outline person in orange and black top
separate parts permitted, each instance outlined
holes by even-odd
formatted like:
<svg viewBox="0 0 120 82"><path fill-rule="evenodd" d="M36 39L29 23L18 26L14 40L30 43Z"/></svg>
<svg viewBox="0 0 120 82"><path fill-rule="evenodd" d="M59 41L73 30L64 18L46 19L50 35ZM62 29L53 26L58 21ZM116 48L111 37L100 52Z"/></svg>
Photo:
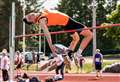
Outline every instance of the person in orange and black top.
<svg viewBox="0 0 120 82"><path fill-rule="evenodd" d="M77 52L77 54L81 54L83 50L87 47L88 43L91 41L92 37L92 32L89 30L83 30L79 31L77 30L83 28L87 28L86 26L76 21L67 15L61 12L54 10L48 10L44 9L42 12L38 13L34 13L34 12L27 14L23 20L25 23L30 24L36 24L40 26L44 32L46 36L48 43L53 54L55 55L56 54L55 50L56 51L55 47L53 46L51 37L50 33L48 29L49 26L54 26L58 25L63 27L64 30L76 30L76 32L72 32L70 35L72 38L72 42L70 44L68 52L69 57L71 58L71 53L75 50L76 46L80 39L79 35L83 35L84 37L84 39L83 39Z"/></svg>

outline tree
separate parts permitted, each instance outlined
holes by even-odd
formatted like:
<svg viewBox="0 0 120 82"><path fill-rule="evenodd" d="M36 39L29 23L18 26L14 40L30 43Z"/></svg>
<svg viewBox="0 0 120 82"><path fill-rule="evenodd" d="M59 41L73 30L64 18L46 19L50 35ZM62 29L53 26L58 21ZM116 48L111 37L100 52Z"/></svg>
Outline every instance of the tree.
<svg viewBox="0 0 120 82"><path fill-rule="evenodd" d="M1 34L0 41L0 50L2 50L4 48L8 49L9 47L9 28L10 30L9 26L10 26L11 13L12 7L11 9L12 3L14 1L15 3L15 7L16 7L15 9L16 13L15 11L16 15L16 30L15 28L16 33L14 34L19 35L23 34L22 33L22 27L21 29L22 25L22 16L23 18L22 13L22 7L20 6L20 2L18 2L18 0L2 0L0 2L0 36ZM18 45L18 41L21 41L23 39L16 39L16 49L19 49L21 47ZM30 29L26 28L26 33L29 33L30 31ZM29 11L28 9L27 12Z"/></svg>
<svg viewBox="0 0 120 82"><path fill-rule="evenodd" d="M2 50L4 48L8 49L9 45L9 21L10 23L9 19L10 21L11 11L11 2L15 0L2 0L0 3L0 50Z"/></svg>
<svg viewBox="0 0 120 82"><path fill-rule="evenodd" d="M61 2L61 6L60 4L58 10L59 10L67 14L72 17L76 20L77 20L82 23L88 26L89 27L93 26L92 25L92 8L91 10L90 6L92 2L91 0L78 0L80 1L76 0L62 0ZM97 26L108 22L106 18L106 15L112 11L115 7L115 5L118 3L115 3L119 0L114 0L110 1L112 2L112 5L109 4L111 3L107 3L106 0L96 0L97 2L97 8L96 13L97 19L96 17L97 21L96 19ZM97 32L97 48L99 48L103 50L105 49L109 49L115 47L113 46L117 46L113 44L115 43L114 42L110 37L109 39L103 35L106 33L106 29L98 29ZM93 45L90 45L89 45L87 50L86 48L86 53L91 51L90 50L89 48L93 47L91 46ZM111 45L111 46L109 45L110 43L114 45ZM67 42L66 44L68 44Z"/></svg>
<svg viewBox="0 0 120 82"><path fill-rule="evenodd" d="M107 31L105 34L106 37L111 38L113 39L115 43L113 44L117 45L115 47L120 49L120 26L116 27L112 27L111 29L106 29ZM109 14L107 18L110 23L119 23L120 21L120 13L119 15L120 11L120 4L118 5L117 5L115 10L114 10Z"/></svg>
<svg viewBox="0 0 120 82"><path fill-rule="evenodd" d="M1 35L0 40L1 38L0 45L0 49L4 48L8 48L9 44L9 31L8 29L9 25L9 21L11 14L11 5L12 1L15 1L16 3L16 35L18 35L22 34L22 8L17 0L2 0L0 4L0 26L0 33ZM59 4L58 10L59 10L67 14L72 17L76 20L84 24L89 27L93 26L92 25L92 12L90 6L92 2L90 1L92 0L62 0L60 6ZM107 4L106 0L96 0L98 4L97 11L97 25L101 25L103 23L119 23L119 6L115 9L118 0L107 0L109 1ZM97 30L97 44L98 48L102 49L106 49L115 48L119 43L120 45L119 36L119 28L115 27L116 28L108 29L101 29ZM26 13L30 12L31 10L31 5L35 6L35 8L39 7L38 1L42 1L40 0L26 0L28 6L27 7ZM65 36L70 39L63 44L68 44L72 38L68 37L68 33L66 34L57 35L59 36L58 42L61 43L63 43L62 41L66 40L65 39L64 35ZM26 34L27 34L31 33L33 29L30 28L30 26L26 25ZM16 43L16 48L20 48L18 44L18 41L22 41L22 39L16 39L17 45ZM52 28L49 30L53 31L57 31L62 29L61 28L55 29L57 28ZM108 20L106 20L106 15L107 15L110 14L108 17ZM51 36L53 37L53 39L54 41L56 37L55 36ZM32 42L25 42L29 44ZM93 45L89 45L91 49L92 46ZM112 36L109 35L113 34L112 35ZM27 38L26 41L28 41ZM111 43L108 43L109 42ZM112 45L109 45L110 44Z"/></svg>

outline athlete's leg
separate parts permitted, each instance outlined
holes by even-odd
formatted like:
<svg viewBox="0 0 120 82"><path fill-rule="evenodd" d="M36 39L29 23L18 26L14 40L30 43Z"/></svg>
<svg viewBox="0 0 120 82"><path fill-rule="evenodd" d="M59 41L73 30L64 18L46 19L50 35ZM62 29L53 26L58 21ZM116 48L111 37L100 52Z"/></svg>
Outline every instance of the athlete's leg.
<svg viewBox="0 0 120 82"><path fill-rule="evenodd" d="M56 64L52 64L50 67L49 65L48 72L51 71L52 71L57 68L57 65Z"/></svg>
<svg viewBox="0 0 120 82"><path fill-rule="evenodd" d="M77 52L79 54L83 53L82 52L87 46L91 40L92 38L92 32L89 30L82 30L80 33L80 35L84 36L84 39L83 39ZM87 28L86 26L85 28Z"/></svg>
<svg viewBox="0 0 120 82"><path fill-rule="evenodd" d="M74 50L76 46L79 41L80 37L79 39L79 35L76 31L75 33L71 35L72 39L72 43L71 41L69 48L68 55L70 59L71 61L72 59L72 55Z"/></svg>
<svg viewBox="0 0 120 82"><path fill-rule="evenodd" d="M77 70L76 69L76 73L79 73L79 64L78 59L74 57L74 62L76 66Z"/></svg>
<svg viewBox="0 0 120 82"><path fill-rule="evenodd" d="M80 39L79 36L79 35L76 31L75 33L71 35L72 39L72 42L70 44L69 49L73 51L74 51L75 48Z"/></svg>
<svg viewBox="0 0 120 82"><path fill-rule="evenodd" d="M64 77L64 63L62 63L62 65L60 67L60 72L62 76L63 79Z"/></svg>
<svg viewBox="0 0 120 82"><path fill-rule="evenodd" d="M59 69L60 69L58 65L57 68L55 70L56 74L59 74Z"/></svg>
<svg viewBox="0 0 120 82"><path fill-rule="evenodd" d="M65 71L65 73L69 73L67 72L71 70L71 64L67 56L65 56L64 59L64 63L65 67L64 65Z"/></svg>
<svg viewBox="0 0 120 82"><path fill-rule="evenodd" d="M49 66L50 66L50 61L46 63L40 67L40 71L44 70L45 69Z"/></svg>

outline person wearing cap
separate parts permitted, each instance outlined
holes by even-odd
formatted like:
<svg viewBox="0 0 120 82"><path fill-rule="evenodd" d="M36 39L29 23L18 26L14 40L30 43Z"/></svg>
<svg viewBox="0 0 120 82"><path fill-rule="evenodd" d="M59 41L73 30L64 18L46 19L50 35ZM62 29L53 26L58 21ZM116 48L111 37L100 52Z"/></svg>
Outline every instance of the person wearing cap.
<svg viewBox="0 0 120 82"><path fill-rule="evenodd" d="M96 77L98 80L101 76L101 72L103 59L103 55L100 53L100 49L96 49L96 52L94 56L93 57L93 64L95 68L96 72Z"/></svg>
<svg viewBox="0 0 120 82"><path fill-rule="evenodd" d="M43 31L47 39L47 41L51 50L54 56L56 53L56 49L53 45L50 32L49 31L48 27L53 26L60 26L64 29L62 30L76 30L73 32L69 33L72 38L72 40L69 47L69 50L67 51L70 58L71 58L72 53L71 55L71 53L75 50L76 46L78 43L80 39L80 38L79 34L80 35L84 36L83 40L81 42L79 49L77 50L77 54L81 54L83 51L87 46L91 40L92 38L92 32L88 29L86 28L88 27L82 24L77 21L76 21L72 18L67 15L67 14L60 12L56 10L48 10L44 9L39 13L32 12L26 15L23 20L25 23L31 25L29 24L34 24L40 26L38 27L42 28ZM84 28L88 30L80 30Z"/></svg>
<svg viewBox="0 0 120 82"><path fill-rule="evenodd" d="M10 60L8 56L7 50L5 49L3 49L2 52L1 64L2 76L3 81L1 82L5 82L9 80L9 76L8 72L10 64Z"/></svg>

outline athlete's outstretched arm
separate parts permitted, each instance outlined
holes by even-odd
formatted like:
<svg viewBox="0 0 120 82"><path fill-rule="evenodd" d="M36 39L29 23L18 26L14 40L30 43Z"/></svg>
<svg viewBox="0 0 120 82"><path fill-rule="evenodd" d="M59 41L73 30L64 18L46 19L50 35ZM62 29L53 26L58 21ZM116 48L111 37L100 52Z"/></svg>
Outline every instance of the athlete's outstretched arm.
<svg viewBox="0 0 120 82"><path fill-rule="evenodd" d="M50 33L46 24L47 20L46 22L46 18L42 18L41 20L40 18L40 25L39 25L41 29L42 27L42 31L43 30L45 35L50 48L54 56L55 54L55 52L56 50L52 43L52 41Z"/></svg>

